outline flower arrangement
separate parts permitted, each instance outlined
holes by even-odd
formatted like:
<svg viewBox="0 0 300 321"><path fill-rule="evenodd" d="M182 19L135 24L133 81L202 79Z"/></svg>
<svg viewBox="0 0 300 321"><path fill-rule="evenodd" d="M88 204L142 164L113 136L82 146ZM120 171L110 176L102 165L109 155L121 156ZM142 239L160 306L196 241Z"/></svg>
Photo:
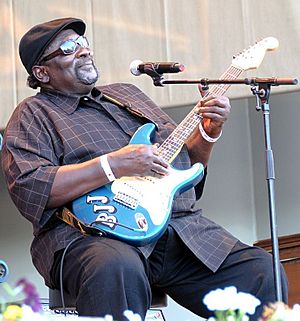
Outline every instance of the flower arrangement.
<svg viewBox="0 0 300 321"><path fill-rule="evenodd" d="M256 308L261 302L256 298L250 294L242 292L237 292L237 289L233 286L223 289L225 290L219 289L210 292L204 297L203 301L204 303L210 311L214 311L215 317L210 317L207 321L248 321L249 319L248 313L250 315L255 313Z"/></svg>
<svg viewBox="0 0 300 321"><path fill-rule="evenodd" d="M209 310L214 312L215 316L208 319L208 321L249 321L249 316L254 314L257 306L261 303L257 298L250 294L242 292L237 292L236 288L232 286L224 289L217 289L210 292L204 297L203 301ZM7 283L3 283L2 286L11 302L15 302L22 293L24 298L18 303L5 303L5 298L0 296L0 321L34 321L53 320L43 314L42 307L38 294L34 285L24 278L18 281L15 288L11 288ZM257 321L300 321L300 305L297 304L292 308L281 302L276 302L264 307L263 315ZM130 321L142 321L141 316L130 311L126 310L123 315ZM99 321L113 321L113 317L109 314L102 318L95 318ZM69 320L71 321L72 317L68 316ZM75 316L73 320L79 320ZM90 320L90 318L81 318L83 319Z"/></svg>
<svg viewBox="0 0 300 321"><path fill-rule="evenodd" d="M39 296L34 285L24 278L21 278L17 283L15 288L13 288L6 283L1 284L10 302L11 303L4 303L8 301L4 296L0 296L0 321L46 321L57 320L57 319L48 315L43 314L43 311ZM132 312L133 311L126 310L123 315L130 321L142 321L140 315ZM113 317L111 315L107 315L102 318L97 318L94 320L101 321L113 321ZM73 320L78 320L78 316L68 316L69 321ZM91 318L86 318L82 317L79 319L91 320ZM18 299L22 294L23 298L21 301Z"/></svg>
<svg viewBox="0 0 300 321"><path fill-rule="evenodd" d="M300 319L300 304L295 304L292 309L287 305L281 302L276 302L264 307L264 310L262 315L259 321L299 321Z"/></svg>
<svg viewBox="0 0 300 321"><path fill-rule="evenodd" d="M214 311L215 317L208 318L208 321L249 321L249 316L254 314L257 306L259 306L261 302L254 296L243 292L238 292L235 287L231 286L224 289L217 289L208 293L203 300L204 303L210 311ZM300 321L300 305L297 304L292 308L282 302L278 302L274 303L270 303L268 306L264 306L263 314L257 321Z"/></svg>
<svg viewBox="0 0 300 321"><path fill-rule="evenodd" d="M6 296L8 296L11 303L5 303L6 301L4 297L0 297L0 321L13 321L22 320L23 317L31 315L42 310L39 296L33 284L28 281L24 278L21 278L17 283L15 288L11 288L8 283L3 283L2 286L6 293ZM21 293L24 297L20 304L16 302Z"/></svg>

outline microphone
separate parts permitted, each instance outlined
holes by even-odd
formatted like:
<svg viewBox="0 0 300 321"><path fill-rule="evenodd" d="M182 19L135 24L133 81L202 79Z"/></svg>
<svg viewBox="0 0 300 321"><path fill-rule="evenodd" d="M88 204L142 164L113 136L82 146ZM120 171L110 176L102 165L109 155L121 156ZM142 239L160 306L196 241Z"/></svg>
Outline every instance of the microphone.
<svg viewBox="0 0 300 321"><path fill-rule="evenodd" d="M130 67L130 71L133 75L138 76L144 73L145 73L149 75L153 75L153 73L160 74L160 75L164 73L176 73L184 71L185 67L181 64L176 62L143 62L140 60L135 60L131 62Z"/></svg>

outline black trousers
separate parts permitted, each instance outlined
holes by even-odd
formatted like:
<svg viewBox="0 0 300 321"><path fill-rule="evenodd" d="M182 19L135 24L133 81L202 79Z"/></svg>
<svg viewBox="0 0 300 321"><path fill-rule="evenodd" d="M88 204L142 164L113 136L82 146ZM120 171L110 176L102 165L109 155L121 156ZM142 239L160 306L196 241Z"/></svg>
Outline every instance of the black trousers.
<svg viewBox="0 0 300 321"><path fill-rule="evenodd" d="M256 320L261 315L263 305L276 300L273 275L272 256L262 249L238 242L217 272L213 273L201 262L197 259L181 240L170 226L158 242L153 252L147 260L138 249L122 242L112 239L89 236L78 240L70 246L65 256L63 268L63 282L64 290L76 297L78 314L82 316L103 316L110 314L117 320L127 320L123 315L123 311L128 309L140 314L143 319L151 302L151 284L160 288L179 304L202 317L207 318L213 314L202 302L203 298L209 291L234 285L238 290L255 295L262 303L250 320ZM59 289L59 269L62 253L61 251L57 253L51 273L53 282ZM287 303L287 280L282 267L283 300Z"/></svg>

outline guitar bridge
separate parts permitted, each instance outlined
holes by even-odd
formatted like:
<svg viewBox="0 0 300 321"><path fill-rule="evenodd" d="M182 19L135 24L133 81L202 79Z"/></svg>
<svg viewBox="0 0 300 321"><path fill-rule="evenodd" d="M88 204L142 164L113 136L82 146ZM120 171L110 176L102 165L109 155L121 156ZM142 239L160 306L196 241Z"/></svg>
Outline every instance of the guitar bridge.
<svg viewBox="0 0 300 321"><path fill-rule="evenodd" d="M121 204L134 210L135 209L136 209L139 203L139 200L123 192L120 192L120 191L114 196L113 200Z"/></svg>

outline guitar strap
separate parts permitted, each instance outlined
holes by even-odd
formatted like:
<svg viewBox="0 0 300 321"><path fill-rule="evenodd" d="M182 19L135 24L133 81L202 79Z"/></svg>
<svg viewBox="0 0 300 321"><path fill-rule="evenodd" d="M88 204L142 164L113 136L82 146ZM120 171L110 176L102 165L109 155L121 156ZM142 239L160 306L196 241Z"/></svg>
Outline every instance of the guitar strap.
<svg viewBox="0 0 300 321"><path fill-rule="evenodd" d="M98 228L97 229L92 227L85 224L74 215L68 208L64 207L63 206L56 214L56 216L67 224L79 230L82 234L87 235L91 235L104 236L106 235L105 231L103 231Z"/></svg>
<svg viewBox="0 0 300 321"><path fill-rule="evenodd" d="M108 101L114 104L119 107L124 109L130 113L131 114L141 119L146 123L150 122L154 124L156 128L157 131L158 127L158 124L154 122L154 121L139 110L132 107L130 102L122 102L115 98L111 97L111 96L104 93L102 93L102 97L103 97Z"/></svg>

